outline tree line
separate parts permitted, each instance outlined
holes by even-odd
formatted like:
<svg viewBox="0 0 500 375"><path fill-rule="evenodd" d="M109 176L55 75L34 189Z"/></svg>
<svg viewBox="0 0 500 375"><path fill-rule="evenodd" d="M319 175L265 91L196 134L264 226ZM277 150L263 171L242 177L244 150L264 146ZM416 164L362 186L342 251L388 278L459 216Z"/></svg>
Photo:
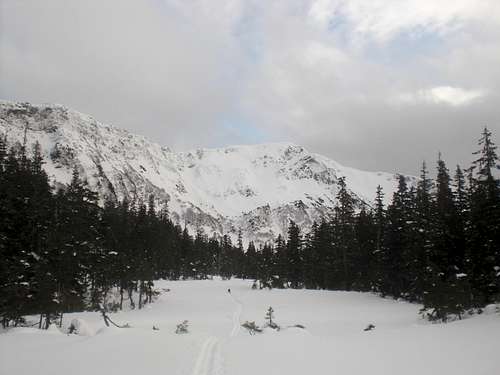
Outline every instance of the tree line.
<svg viewBox="0 0 500 375"><path fill-rule="evenodd" d="M290 222L286 239L279 235L275 242L256 247L251 241L244 250L241 232L235 245L229 235L210 237L201 230L193 235L170 220L166 203L157 208L153 195L146 202L107 199L100 205L98 195L90 190L75 167L69 185L52 187L44 170L40 144L28 151L25 144L8 146L5 138L0 139L0 315L3 326L21 324L25 315L40 314L39 327L46 328L69 311L121 309L125 299L132 308L141 308L152 301L155 294L153 280L186 278L201 279L213 275L256 279L256 286L366 291L422 303L427 318L444 320L453 315L460 317L468 309L481 307L500 298L500 182L495 176L498 160L490 132L485 129L480 140L476 160L466 172L457 166L453 179L441 157L437 163L437 178L432 181L424 163L420 178L414 187L401 175L391 203L385 208L382 189L378 187L374 206L359 203L348 190L344 177L338 180L337 204L331 216L314 225L309 233L302 234L298 224ZM118 302L108 297L113 290L120 296Z"/></svg>
<svg viewBox="0 0 500 375"><path fill-rule="evenodd" d="M267 245L257 253L249 248L246 255L252 265L248 276L256 277L264 286L361 291L368 291L423 304L422 313L427 319L445 321L451 318L460 318L466 312L500 300L500 194L498 159L491 132L485 128L479 141L480 149L474 153L477 158L466 171L457 166L452 177L441 155L436 164L437 177L433 181L424 162L416 186L410 185L405 177L400 174L397 188L389 205L384 207L384 194L381 187L377 187L375 203L372 207L365 204L358 208L355 200L347 189L345 179L340 178L333 217L314 224L311 231L302 236L300 229L294 222L290 223L286 242L280 236L273 247Z"/></svg>
<svg viewBox="0 0 500 375"><path fill-rule="evenodd" d="M26 315L40 314L39 328L47 328L52 323L61 323L63 313L86 310L122 309L125 299L132 308L141 308L152 301L154 294L153 279L205 278L209 275L221 274L229 277L234 274L243 275L235 271L236 261L244 258L240 236L239 246L233 246L229 236L209 237L201 231L193 235L169 219L167 204L156 208L154 196L149 197L148 202L106 199L100 205L98 195L89 189L76 167L73 170L71 181L67 186L52 187L43 166L43 159L38 142L31 151L25 145L15 144L9 148L5 137L0 139L0 319L4 326L22 324ZM113 290L119 294L119 303L108 297Z"/></svg>

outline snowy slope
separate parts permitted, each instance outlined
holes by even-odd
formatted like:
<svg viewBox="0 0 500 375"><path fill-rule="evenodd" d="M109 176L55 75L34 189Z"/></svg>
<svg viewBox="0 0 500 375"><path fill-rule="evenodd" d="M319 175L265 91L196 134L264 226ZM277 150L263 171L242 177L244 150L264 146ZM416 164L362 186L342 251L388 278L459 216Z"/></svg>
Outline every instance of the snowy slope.
<svg viewBox="0 0 500 375"><path fill-rule="evenodd" d="M226 374L249 375L261 374L272 375L331 374L354 375L409 375L438 374L445 375L498 374L498 353L500 349L500 316L493 305L479 316L446 324L432 324L422 321L418 315L420 305L380 298L368 293L304 290L251 290L252 281L234 280L226 281L219 280L156 282L158 287L170 289L158 301L144 309L111 314L111 319L119 324L130 323L131 329L105 328L99 312L66 313L63 324L66 329L73 318L80 318L86 322L91 336L67 335L56 330L42 331L32 328L16 328L0 334L0 374L10 375L117 374L222 375ZM278 332L267 329L264 333L250 336L240 323L250 320L261 326L265 321L265 312L270 305L274 308L275 321L283 328ZM174 334L176 325L184 320L189 320L189 334L179 335ZM369 324L376 325L374 330L365 332L364 328ZM302 324L306 329L288 328L296 324Z"/></svg>
<svg viewBox="0 0 500 375"><path fill-rule="evenodd" d="M159 202L167 201L174 220L193 229L203 229L209 236L214 232L236 234L241 227L245 239L261 242L268 240L285 231L290 218L306 228L329 213L334 208L339 178L345 175L349 188L361 202L369 203L373 200L376 186L380 184L389 199L396 183L394 174L367 172L345 167L323 156L309 152L302 147L288 143L280 143L198 150L181 153L175 153L142 137L114 127L102 124L91 117L58 105L33 105L26 103L0 102L0 132L6 133L10 142L22 142L25 129L28 143L40 142L47 162L45 168L54 182L68 183L72 168L76 165L91 187L102 195L115 198L144 199L153 193Z"/></svg>

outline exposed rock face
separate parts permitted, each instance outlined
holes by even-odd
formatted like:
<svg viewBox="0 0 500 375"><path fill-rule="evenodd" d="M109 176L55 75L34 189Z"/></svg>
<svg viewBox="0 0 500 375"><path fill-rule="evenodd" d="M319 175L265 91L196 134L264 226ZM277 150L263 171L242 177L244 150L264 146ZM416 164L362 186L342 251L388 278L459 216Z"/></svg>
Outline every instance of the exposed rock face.
<svg viewBox="0 0 500 375"><path fill-rule="evenodd" d="M284 143L238 146L216 149L201 149L189 152L177 153L124 130L102 124L91 117L59 105L34 105L26 103L0 102L0 132L6 133L9 143L23 142L25 131L28 144L40 142L45 158L45 169L55 184L69 182L75 165L91 188L104 197L115 199L146 199L152 193L158 202L167 202L173 220L194 230L203 229L207 235L230 233L234 238L241 227L244 239L260 243L271 240L281 233L285 233L290 218L306 229L314 222L332 213L340 177L346 176L348 189L354 194L358 202L370 203L374 198L376 186L380 184L384 189L386 197L390 197L396 185L396 175L379 172L367 172L345 167L323 156L309 152L300 146Z"/></svg>

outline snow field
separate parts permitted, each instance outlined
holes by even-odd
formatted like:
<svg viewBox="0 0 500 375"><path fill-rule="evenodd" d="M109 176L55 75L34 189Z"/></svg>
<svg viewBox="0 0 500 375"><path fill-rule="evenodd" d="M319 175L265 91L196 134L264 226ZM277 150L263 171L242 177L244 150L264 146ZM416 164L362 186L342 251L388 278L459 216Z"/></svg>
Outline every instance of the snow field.
<svg viewBox="0 0 500 375"><path fill-rule="evenodd" d="M421 320L418 313L420 306L378 297L368 293L298 290L251 290L251 281L235 280L225 281L217 280L162 282L156 283L158 288L171 288L157 302L143 309L110 314L111 318L119 324L130 323L131 329L106 328L98 313L73 313L65 316L64 324L67 328L73 319L81 319L87 330L96 334L87 336L67 335L56 330L42 331L32 328L14 328L0 334L0 375L44 374L51 375L74 374L168 374L203 375L342 374L398 375L403 374L498 374L500 366L500 315L493 309L480 316L447 324L430 324ZM265 328L264 333L251 336L239 325L247 320L264 325L266 309L273 306L276 322L283 328L278 332ZM174 334L176 325L184 320L189 320L189 334ZM370 323L377 327L368 333L362 330ZM305 329L288 327L296 324L304 325ZM161 330L152 330L153 324Z"/></svg>

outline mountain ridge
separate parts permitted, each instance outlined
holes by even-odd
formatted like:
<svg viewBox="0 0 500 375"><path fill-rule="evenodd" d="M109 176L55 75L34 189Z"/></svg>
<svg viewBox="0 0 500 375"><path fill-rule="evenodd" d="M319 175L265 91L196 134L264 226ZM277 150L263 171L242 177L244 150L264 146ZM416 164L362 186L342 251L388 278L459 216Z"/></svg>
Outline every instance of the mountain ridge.
<svg viewBox="0 0 500 375"><path fill-rule="evenodd" d="M69 182L72 169L76 166L92 190L99 192L100 196L112 199L145 199L152 193L159 204L167 201L172 220L194 231L202 230L207 234L229 234L235 239L240 228L246 242L252 240L260 243L274 239L279 234L285 234L289 219L293 220L305 228L333 213L339 177L346 177L347 186L359 204L373 202L376 186L381 184L388 199L395 188L397 175L383 172L366 172L343 166L335 161L290 142L276 142L253 145L242 145L214 148L203 148L182 152L177 152L120 128L101 123L92 117L61 105L20 103L0 101L0 130L6 134L9 143L23 141L25 129L28 144L39 141L46 163L44 167L54 184Z"/></svg>

